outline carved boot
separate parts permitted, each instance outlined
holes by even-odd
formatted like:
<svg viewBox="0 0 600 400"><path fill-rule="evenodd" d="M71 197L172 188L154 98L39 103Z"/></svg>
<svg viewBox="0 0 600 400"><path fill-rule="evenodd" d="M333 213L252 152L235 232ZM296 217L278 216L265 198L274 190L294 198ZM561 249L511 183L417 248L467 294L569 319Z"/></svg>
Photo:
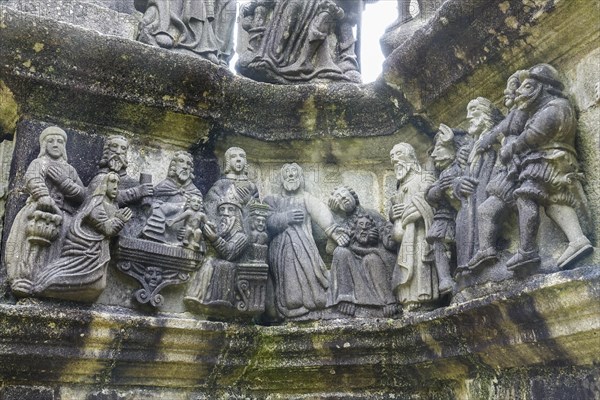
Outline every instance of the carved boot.
<svg viewBox="0 0 600 400"><path fill-rule="evenodd" d="M579 258L589 254L594 250L590 242L587 238L582 236L581 238L574 242L569 243L568 247L565 251L559 258L557 262L559 268L564 269Z"/></svg>
<svg viewBox="0 0 600 400"><path fill-rule="evenodd" d="M490 247L483 250L480 249L472 258L469 262L468 265L469 270L473 271L490 265L498 260L496 249L494 247Z"/></svg>
<svg viewBox="0 0 600 400"><path fill-rule="evenodd" d="M527 252L521 249L519 249L515 255L509 259L506 263L506 268L510 271L520 270L525 268L530 267L538 266L541 261L537 250Z"/></svg>

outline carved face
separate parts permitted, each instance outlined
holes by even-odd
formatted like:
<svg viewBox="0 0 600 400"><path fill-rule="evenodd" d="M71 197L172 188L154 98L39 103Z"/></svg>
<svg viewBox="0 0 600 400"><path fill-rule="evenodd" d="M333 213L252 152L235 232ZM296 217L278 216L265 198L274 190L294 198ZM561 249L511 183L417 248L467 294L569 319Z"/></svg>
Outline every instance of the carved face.
<svg viewBox="0 0 600 400"><path fill-rule="evenodd" d="M455 158L456 154L453 141L445 141L441 140L438 135L438 140L436 140L433 151L431 154L431 156L434 162L435 166L438 170L444 170L452 163Z"/></svg>
<svg viewBox="0 0 600 400"><path fill-rule="evenodd" d="M350 213L356 209L356 200L347 188L341 187L335 190L332 194L333 201L337 206L340 210L346 213Z"/></svg>
<svg viewBox="0 0 600 400"><path fill-rule="evenodd" d="M246 154L244 150L237 148L232 148L234 149L229 149L228 153L229 163L231 170L237 174L239 174L243 172L246 166L247 162L246 158Z"/></svg>
<svg viewBox="0 0 600 400"><path fill-rule="evenodd" d="M514 105L516 96L516 92L520 85L520 81L517 77L513 76L507 81L507 85L504 91L504 105L510 109Z"/></svg>
<svg viewBox="0 0 600 400"><path fill-rule="evenodd" d="M355 235L356 239L360 244L365 245L369 244L370 240L369 237L369 233L373 226L373 222L367 217L361 217L356 221L355 231Z"/></svg>
<svg viewBox="0 0 600 400"><path fill-rule="evenodd" d="M195 197L191 197L188 201L188 204L191 209L195 211L198 211L202 209L204 204L203 205L203 200L202 198L198 196L193 196Z"/></svg>
<svg viewBox="0 0 600 400"><path fill-rule="evenodd" d="M218 226L218 231L217 233L221 236L229 232L233 227L235 223L237 216L238 211L237 207L232 204L225 203L218 206L218 212L221 218L220 218Z"/></svg>
<svg viewBox="0 0 600 400"><path fill-rule="evenodd" d="M515 101L517 105L520 109L528 109L535 101L540 95L543 89L543 84L532 78L526 78L516 92L517 97Z"/></svg>
<svg viewBox="0 0 600 400"><path fill-rule="evenodd" d="M264 232L266 229L266 218L263 216L258 215L253 217L252 222L252 227L255 231L260 232Z"/></svg>
<svg viewBox="0 0 600 400"><path fill-rule="evenodd" d="M485 121L486 117L481 104L476 100L472 100L467 107L467 118L470 122L468 130L469 135L478 136L485 130Z"/></svg>
<svg viewBox="0 0 600 400"><path fill-rule="evenodd" d="M285 191L289 192L293 192L297 191L300 187L301 183L301 170L295 165L287 165L283 167L282 172L283 184Z"/></svg>
<svg viewBox="0 0 600 400"><path fill-rule="evenodd" d="M148 284L151 287L156 287L163 281L162 272L159 268L155 267L148 267L145 272L144 275L144 279Z"/></svg>
<svg viewBox="0 0 600 400"><path fill-rule="evenodd" d="M236 215L237 207L231 204L223 204L219 206L218 211L220 216L231 217L229 216L234 216Z"/></svg>
<svg viewBox="0 0 600 400"><path fill-rule="evenodd" d="M193 167L192 160L187 154L182 153L176 155L173 159L171 164L173 176L180 184L185 184L191 179Z"/></svg>
<svg viewBox="0 0 600 400"><path fill-rule="evenodd" d="M107 144L109 158L108 162L109 168L113 171L118 172L123 168L127 166L127 155L129 143L124 138L118 137L112 137Z"/></svg>
<svg viewBox="0 0 600 400"><path fill-rule="evenodd" d="M116 199L116 198L118 194L118 188L119 180L118 176L114 174L110 174L107 179L107 190L106 194L108 198L112 200Z"/></svg>
<svg viewBox="0 0 600 400"><path fill-rule="evenodd" d="M46 137L44 141L45 145L46 154L53 159L58 159L64 157L66 151L65 144L65 140L63 136L56 134L51 134Z"/></svg>
<svg viewBox="0 0 600 400"><path fill-rule="evenodd" d="M414 162L411 158L407 153L405 147L400 145L395 145L392 149L390 153L390 157L391 161L394 166L397 180L402 181L406 177L411 170L412 166Z"/></svg>

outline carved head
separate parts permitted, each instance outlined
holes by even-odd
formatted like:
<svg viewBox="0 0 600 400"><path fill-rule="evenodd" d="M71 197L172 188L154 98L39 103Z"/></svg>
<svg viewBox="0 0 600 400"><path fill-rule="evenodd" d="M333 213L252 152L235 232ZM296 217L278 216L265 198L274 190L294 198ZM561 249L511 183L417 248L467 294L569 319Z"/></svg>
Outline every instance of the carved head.
<svg viewBox="0 0 600 400"><path fill-rule="evenodd" d="M334 189L331 194L328 203L329 206L332 211L341 211L347 214L353 213L359 205L359 200L358 196L353 189L348 186L341 186Z"/></svg>
<svg viewBox="0 0 600 400"><path fill-rule="evenodd" d="M375 223L372 217L366 214L360 214L355 218L354 223L354 237L358 243L365 246L370 245L376 244L377 240L373 235L370 235L374 227L375 229Z"/></svg>
<svg viewBox="0 0 600 400"><path fill-rule="evenodd" d="M236 147L230 147L225 153L225 162L224 173L227 174L241 175L246 173L247 164L246 153L242 148Z"/></svg>
<svg viewBox="0 0 600 400"><path fill-rule="evenodd" d="M526 78L527 71L523 70L518 70L508 78L505 91L504 89L504 104L509 110L515 105L516 93L522 82Z"/></svg>
<svg viewBox="0 0 600 400"><path fill-rule="evenodd" d="M257 200L254 200L248 204L249 212L249 227L253 230L259 232L264 232L266 229L266 220L269 214L270 209L268 205Z"/></svg>
<svg viewBox="0 0 600 400"><path fill-rule="evenodd" d="M255 215L250 217L250 228L253 230L257 232L264 232L266 229L266 217L261 215Z"/></svg>
<svg viewBox="0 0 600 400"><path fill-rule="evenodd" d="M128 164L127 157L129 146L129 142L124 136L118 135L112 135L107 138L104 144L102 157L99 163L99 168L104 168L108 167L111 171L119 172L123 169L127 168Z"/></svg>
<svg viewBox="0 0 600 400"><path fill-rule="evenodd" d="M120 179L119 175L114 172L110 172L105 175L93 194L93 196L105 196L114 201L118 194L118 186Z"/></svg>
<svg viewBox="0 0 600 400"><path fill-rule="evenodd" d="M435 144L431 156L437 169L442 170L446 169L454 160L456 156L455 141L455 134L451 128L444 124L440 124L438 132L435 137Z"/></svg>
<svg viewBox="0 0 600 400"><path fill-rule="evenodd" d="M144 279L152 289L156 287L162 282L163 278L161 269L157 267L147 267L145 270L144 275Z"/></svg>
<svg viewBox="0 0 600 400"><path fill-rule="evenodd" d="M557 71L551 66L547 64L539 64L529 69L525 75L525 78L522 82L516 93L517 97L515 101L517 105L520 109L527 110L534 108L543 97L565 97L563 93L564 86L560 80Z"/></svg>
<svg viewBox="0 0 600 400"><path fill-rule="evenodd" d="M177 151L173 156L170 163L168 172L167 176L175 180L181 185L189 183L194 178L193 171L193 160L192 155L184 151Z"/></svg>
<svg viewBox="0 0 600 400"><path fill-rule="evenodd" d="M243 230L241 223L241 209L237 205L230 203L223 203L219 205L217 210L220 218L217 228L217 232L219 236L224 236L228 234Z"/></svg>
<svg viewBox="0 0 600 400"><path fill-rule="evenodd" d="M390 152L390 156L391 162L395 169L396 177L401 182L411 171L421 172L421 167L418 161L415 150L409 143L399 143L394 146Z"/></svg>
<svg viewBox="0 0 600 400"><path fill-rule="evenodd" d="M469 102L467 108L467 118L470 123L468 130L469 134L477 138L482 134L489 130L502 120L503 116L499 109L488 99L482 97L478 97Z"/></svg>
<svg viewBox="0 0 600 400"><path fill-rule="evenodd" d="M40 151L38 157L47 156L55 160L61 160L66 162L67 160L66 146L67 138L66 132L59 127L53 126L54 127L49 127L43 130L39 137Z"/></svg>
<svg viewBox="0 0 600 400"><path fill-rule="evenodd" d="M284 164L280 171L284 190L289 193L293 193L304 187L304 180L303 171L301 167L296 163Z"/></svg>
<svg viewBox="0 0 600 400"><path fill-rule="evenodd" d="M204 205L203 199L202 195L190 195L186 200L185 209L191 209L194 211L199 211L203 209Z"/></svg>

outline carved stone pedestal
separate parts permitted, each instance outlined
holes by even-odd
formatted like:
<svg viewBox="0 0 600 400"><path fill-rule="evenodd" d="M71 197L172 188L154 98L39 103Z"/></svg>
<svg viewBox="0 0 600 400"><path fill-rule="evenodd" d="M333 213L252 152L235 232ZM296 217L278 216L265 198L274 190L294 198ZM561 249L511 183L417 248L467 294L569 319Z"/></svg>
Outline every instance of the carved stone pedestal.
<svg viewBox="0 0 600 400"><path fill-rule="evenodd" d="M246 263L242 263L237 265L236 286L236 307L239 312L245 315L254 316L261 314L265 309L266 285L268 270L268 264Z"/></svg>
<svg viewBox="0 0 600 400"><path fill-rule="evenodd" d="M162 305L164 300L160 292L166 286L183 284L188 281L191 273L198 269L203 259L203 254L187 249L134 238L120 238L116 252L117 268L122 272L134 278L143 286L135 292L135 299L142 304L150 303L154 308Z"/></svg>

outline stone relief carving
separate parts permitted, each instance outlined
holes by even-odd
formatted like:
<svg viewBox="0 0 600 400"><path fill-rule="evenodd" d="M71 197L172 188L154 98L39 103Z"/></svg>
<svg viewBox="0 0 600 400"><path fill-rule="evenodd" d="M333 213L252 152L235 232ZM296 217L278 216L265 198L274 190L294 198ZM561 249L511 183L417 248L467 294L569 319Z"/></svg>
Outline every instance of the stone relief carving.
<svg viewBox="0 0 600 400"><path fill-rule="evenodd" d="M240 56L237 66L238 71L243 75L259 81L288 84L299 83L317 80L324 81L342 81L361 82L354 47L355 40L352 30L358 20L357 16L362 10L362 2L356 2L325 0L284 0L276 1L254 0L241 8L242 28L249 34L249 46Z"/></svg>
<svg viewBox="0 0 600 400"><path fill-rule="evenodd" d="M23 191L29 195L26 204L16 216L7 240L5 250L5 263L12 290L18 296L34 296L36 283L43 267L59 257L64 239L80 204L84 201L86 190L81 181L76 170L68 163L66 149L67 136L64 130L57 127L48 127L39 136L40 152L37 158L31 162L25 174Z"/></svg>
<svg viewBox="0 0 600 400"><path fill-rule="evenodd" d="M140 23L138 40L151 45L195 55L216 63L227 65L233 54L233 45L232 38L236 13L236 0L135 0L136 9L144 14Z"/></svg>
<svg viewBox="0 0 600 400"><path fill-rule="evenodd" d="M433 221L433 211L431 207L425 200L425 192L435 179L431 173L423 169L419 163L414 148L406 143L399 143L393 147L390 153L390 158L395 170L397 181L397 193L391 198L390 220L393 224L392 237L399 245L397 257L393 272L392 285L396 294L398 301L406 311L412 311L432 307L438 296L438 281L431 247L426 240L426 235Z"/></svg>

